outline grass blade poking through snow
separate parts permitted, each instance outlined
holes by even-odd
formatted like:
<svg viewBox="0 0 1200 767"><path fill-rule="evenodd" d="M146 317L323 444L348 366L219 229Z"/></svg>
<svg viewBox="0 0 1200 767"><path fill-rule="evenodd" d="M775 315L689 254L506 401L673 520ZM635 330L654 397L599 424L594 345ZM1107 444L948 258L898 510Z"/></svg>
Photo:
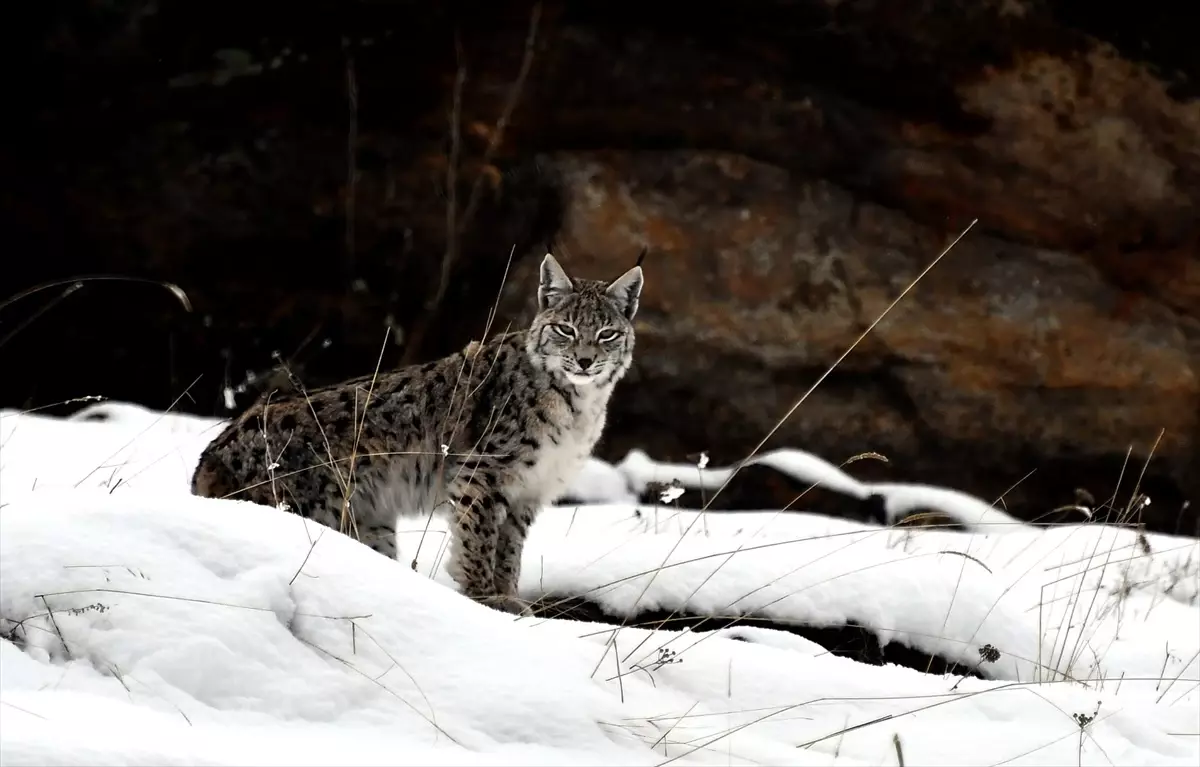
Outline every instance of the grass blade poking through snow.
<svg viewBox="0 0 1200 767"><path fill-rule="evenodd" d="M713 495L709 498L702 511L706 511L742 468L746 466L778 430L823 382L904 298L965 236L979 220L974 218L969 225L920 272L838 358L801 396L753 449L747 457L740 461ZM697 515L667 554L662 563L664 567L701 515ZM693 591L687 601L697 592L736 554L736 549L705 579ZM659 572L655 570L633 604L638 604L652 585ZM645 643L644 639L626 658L630 657Z"/></svg>

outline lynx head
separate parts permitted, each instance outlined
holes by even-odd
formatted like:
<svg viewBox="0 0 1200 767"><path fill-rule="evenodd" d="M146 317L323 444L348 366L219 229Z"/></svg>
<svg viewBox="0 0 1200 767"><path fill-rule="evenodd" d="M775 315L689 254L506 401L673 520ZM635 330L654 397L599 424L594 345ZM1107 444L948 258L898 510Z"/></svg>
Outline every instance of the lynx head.
<svg viewBox="0 0 1200 767"><path fill-rule="evenodd" d="M641 267L637 265L612 282L570 279L552 255L547 254L541 264L538 294L538 313L534 319L529 334L529 351L535 362L550 371L562 375L574 386L611 385L622 377L631 363L634 338L633 318L637 310L643 279Z"/></svg>

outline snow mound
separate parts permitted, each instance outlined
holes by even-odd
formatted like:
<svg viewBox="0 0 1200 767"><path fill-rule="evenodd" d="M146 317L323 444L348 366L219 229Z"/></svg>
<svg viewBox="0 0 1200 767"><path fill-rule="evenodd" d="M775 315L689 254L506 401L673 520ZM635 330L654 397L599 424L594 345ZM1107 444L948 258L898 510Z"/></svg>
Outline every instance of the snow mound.
<svg viewBox="0 0 1200 767"><path fill-rule="evenodd" d="M768 513L708 514L651 507L550 507L539 517L527 543L519 589L527 601L584 596L613 616L633 621L642 612L663 610L695 615L764 617L777 623L821 627L856 625L870 628L883 644L893 641L961 664L989 678L1021 682L1125 677L1128 695L1165 675L1200 676L1199 541L1171 536L1138 533L1116 527L1075 526L992 535L933 530L891 529L813 515ZM399 542L402 562L415 557L421 572L454 587L443 567L449 535L443 520L402 521ZM997 661L980 662L986 646L1000 652ZM1152 655L1143 652L1148 642L1158 645Z"/></svg>
<svg viewBox="0 0 1200 767"><path fill-rule="evenodd" d="M197 456L222 423L106 403L70 420L0 413L0 764L678 764L1179 765L1200 763L1200 541L1097 525L1049 528L985 524L969 532L886 528L803 513L707 513L633 504L639 471L667 473L670 466L593 464L571 495L620 503L549 508L533 527L519 587L528 600L584 597L631 624L648 609L709 615L765 615L783 625L864 625L881 638L954 659L986 679L858 663L791 633L740 626L705 633L507 616L457 595L443 568L446 529L440 520L405 520L399 561L389 561L341 534L286 513L244 502L192 498L186 485Z"/></svg>
<svg viewBox="0 0 1200 767"><path fill-rule="evenodd" d="M968 494L950 489L918 484L898 483L870 483L857 480L833 464L811 453L796 449L778 449L759 454L744 462L743 466L759 465L769 467L802 482L863 501L874 495L883 497L882 509L888 520L893 522L916 510L938 511L969 529L980 530L986 527L997 533L1025 526L1020 520ZM715 467L655 461L642 451L634 449L615 468L626 478L626 486L636 494L644 493L651 483L674 483L683 487L716 492L730 479L737 467ZM613 497L598 500L621 502L623 498Z"/></svg>
<svg viewBox="0 0 1200 767"><path fill-rule="evenodd" d="M155 753L202 722L237 732L280 721L308 729L310 737L274 744L272 759L311 761L312 736L331 727L387 731L389 739L432 749L519 751L537 743L529 759L578 761L585 755L616 763L638 762L624 731L603 724L620 720L618 705L581 671L586 661L568 647L512 624L511 618L468 601L347 538L300 519L248 503L179 498L170 507L106 494L45 492L0 513L0 579L4 584L0 615L21 625L7 628L26 649L24 672L11 679L5 666L5 703L33 712L41 711L47 684L93 698L113 698L157 712L162 742ZM209 737L187 738L203 759L236 762L239 747ZM34 722L5 732L6 749L30 739ZM144 739L110 721L108 743ZM327 750L318 762L368 759ZM377 737L373 748L386 755L386 741Z"/></svg>

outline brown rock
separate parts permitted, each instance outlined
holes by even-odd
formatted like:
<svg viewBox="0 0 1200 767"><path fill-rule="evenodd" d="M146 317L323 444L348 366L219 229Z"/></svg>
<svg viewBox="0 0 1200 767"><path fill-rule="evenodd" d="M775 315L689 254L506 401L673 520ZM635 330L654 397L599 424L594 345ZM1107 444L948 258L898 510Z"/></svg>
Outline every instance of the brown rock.
<svg viewBox="0 0 1200 767"><path fill-rule="evenodd" d="M963 239L895 308L778 429L767 446L799 446L837 462L871 449L889 456L894 477L974 488L992 499L1032 470L1036 474L1008 494L1007 503L1034 508L1085 483L1103 497L1117 484L1125 450L1136 451L1125 481L1126 497L1150 448L1155 447L1149 477L1185 476L1195 460L1200 423L1195 320L1148 296L1133 317L1114 313L1123 296L1085 256L1033 248L975 233ZM958 233L920 226L901 214L872 204L858 204L843 189L737 156L693 153L631 154L607 152L556 159L578 203L570 211L561 249L577 271L600 275L619 275L644 243L650 246L635 368L617 398L608 454L615 458L637 443L672 461L704 448L720 461L736 461L767 435L793 404ZM535 264L527 261L511 276L507 293L510 308L525 304ZM1163 514L1174 515L1179 499L1166 495Z"/></svg>
<svg viewBox="0 0 1200 767"><path fill-rule="evenodd" d="M531 46L529 2L470 4L379 2L142 3L35 7L13 44L11 140L0 148L0 223L12 248L2 293L83 273L119 273L174 281L188 291L196 311L186 316L165 292L121 284L41 294L0 310L0 365L0 405L40 405L89 393L124 398L183 409L224 414L222 388L275 381L273 351L311 386L459 348L480 335L515 244L500 326L525 309L534 255L568 217L560 239L573 269L615 276L651 245L638 363L618 398L606 449L610 458L637 444L666 459L710 449L715 463L736 460L756 445L915 276L974 217L981 222L816 389L766 443L808 448L835 462L868 449L887 454L891 463L858 462L849 471L948 484L1040 515L1085 488L1103 503L1119 482L1126 498L1153 450L1141 487L1155 500L1143 517L1158 529L1175 530L1184 498L1193 500L1184 530L1200 521L1200 101L1200 49L1169 3L1116 6L1060 0L946 0L934 3L780 0L695 5L544 1ZM450 200L462 211L478 186L480 203L458 238L447 238ZM449 162L455 83L461 81L459 169ZM487 147L509 102L515 105L495 152ZM787 495L764 479L757 498Z"/></svg>

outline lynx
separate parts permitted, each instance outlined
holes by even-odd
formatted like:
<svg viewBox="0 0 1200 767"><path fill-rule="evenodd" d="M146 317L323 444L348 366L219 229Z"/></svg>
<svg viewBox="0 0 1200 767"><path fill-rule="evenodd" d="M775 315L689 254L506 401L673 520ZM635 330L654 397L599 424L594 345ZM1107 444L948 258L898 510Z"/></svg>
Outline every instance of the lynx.
<svg viewBox="0 0 1200 767"><path fill-rule="evenodd" d="M239 498L282 508L353 535L386 557L396 558L395 526L399 515L450 511L452 536L449 570L465 596L508 612L526 613L517 591L524 541L539 509L560 496L591 453L601 435L612 390L631 365L635 337L633 323L644 279L638 265L610 283L569 278L551 254L541 262L537 312L529 328L469 344L463 351L432 362L351 380L331 387L281 396L264 395L205 448L191 483L194 495Z"/></svg>

